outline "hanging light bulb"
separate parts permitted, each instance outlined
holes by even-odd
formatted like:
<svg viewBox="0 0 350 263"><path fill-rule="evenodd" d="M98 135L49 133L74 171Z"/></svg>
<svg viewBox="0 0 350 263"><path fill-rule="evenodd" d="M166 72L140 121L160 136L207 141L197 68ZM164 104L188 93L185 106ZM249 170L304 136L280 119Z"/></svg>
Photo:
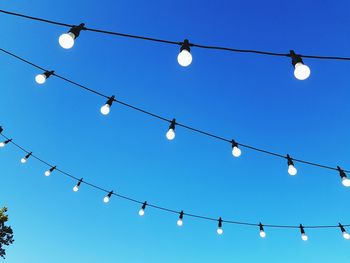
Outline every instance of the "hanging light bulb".
<svg viewBox="0 0 350 263"><path fill-rule="evenodd" d="M288 173L292 176L296 175L297 174L297 170L294 165L294 163L292 159L289 155L288 153L287 156L288 157L286 157L288 161Z"/></svg>
<svg viewBox="0 0 350 263"><path fill-rule="evenodd" d="M261 238L265 238L266 236L266 232L265 232L262 224L260 223L259 222L260 233L259 233Z"/></svg>
<svg viewBox="0 0 350 263"><path fill-rule="evenodd" d="M350 179L349 179L344 171L345 170L342 170L338 165L337 168L339 172L340 176L342 180L342 184L346 187L350 187Z"/></svg>
<svg viewBox="0 0 350 263"><path fill-rule="evenodd" d="M345 239L349 240L350 238L350 237L349 233L347 233L344 227L340 222L339 224L340 229L342 232L342 234Z"/></svg>
<svg viewBox="0 0 350 263"><path fill-rule="evenodd" d="M56 166L54 166L49 169L50 170L45 171L44 175L48 177L49 176L50 176L52 172L56 169Z"/></svg>
<svg viewBox="0 0 350 263"><path fill-rule="evenodd" d="M53 72L55 71L45 71L44 73L36 75L35 80L38 84L43 84L45 83L47 78L48 78L55 73Z"/></svg>
<svg viewBox="0 0 350 263"><path fill-rule="evenodd" d="M184 213L182 210L179 215L179 219L177 220L177 224L178 226L182 226L183 224L183 219Z"/></svg>
<svg viewBox="0 0 350 263"><path fill-rule="evenodd" d="M217 234L222 235L223 233L222 225L222 221L223 221L221 217L218 219L218 223Z"/></svg>
<svg viewBox="0 0 350 263"><path fill-rule="evenodd" d="M308 236L306 234L303 226L302 225L301 223L299 227L300 227L301 235L301 237L303 241L307 241L308 240Z"/></svg>
<svg viewBox="0 0 350 263"><path fill-rule="evenodd" d="M139 214L140 216L144 216L145 212L145 209L147 205L147 201L145 201L142 206L140 210L139 209Z"/></svg>
<svg viewBox="0 0 350 263"><path fill-rule="evenodd" d="M106 104L101 107L100 112L104 115L108 115L110 112L110 108L115 100L115 96L114 95L112 96L107 100Z"/></svg>
<svg viewBox="0 0 350 263"><path fill-rule="evenodd" d="M81 178L78 182L73 188L73 191L76 192L78 191L81 184L83 180L83 178Z"/></svg>
<svg viewBox="0 0 350 263"><path fill-rule="evenodd" d="M292 49L290 52L290 56L292 59L292 63L294 67L294 76L299 80L304 80L308 78L310 76L311 72L310 68L306 65L304 64L302 59L300 55L297 55Z"/></svg>
<svg viewBox="0 0 350 263"><path fill-rule="evenodd" d="M82 23L78 26L74 26L66 33L62 34L59 38L59 43L61 47L65 49L69 49L73 47L74 45L75 40L79 35L81 30L83 30L85 25L86 24Z"/></svg>
<svg viewBox="0 0 350 263"><path fill-rule="evenodd" d="M21 159L21 163L23 164L27 162L28 158L32 155L32 152L29 153L24 157Z"/></svg>
<svg viewBox="0 0 350 263"><path fill-rule="evenodd" d="M0 142L0 148L2 148L6 146L6 145L12 141L12 139L8 139L2 142Z"/></svg>
<svg viewBox="0 0 350 263"><path fill-rule="evenodd" d="M113 193L113 191L111 191L104 197L103 201L104 203L108 203L109 202L111 197Z"/></svg>
<svg viewBox="0 0 350 263"><path fill-rule="evenodd" d="M181 66L186 67L190 65L192 61L192 56L190 52L190 44L188 40L186 39L185 39L181 46L180 51L177 58L178 62Z"/></svg>
<svg viewBox="0 0 350 263"><path fill-rule="evenodd" d="M175 137L175 129L176 121L177 120L173 119L170 124L169 127L169 128L166 134L166 138L169 140L173 140Z"/></svg>
<svg viewBox="0 0 350 263"><path fill-rule="evenodd" d="M238 143L236 142L234 141L236 140L232 140L232 154L234 157L238 157L241 156L241 151L238 146Z"/></svg>

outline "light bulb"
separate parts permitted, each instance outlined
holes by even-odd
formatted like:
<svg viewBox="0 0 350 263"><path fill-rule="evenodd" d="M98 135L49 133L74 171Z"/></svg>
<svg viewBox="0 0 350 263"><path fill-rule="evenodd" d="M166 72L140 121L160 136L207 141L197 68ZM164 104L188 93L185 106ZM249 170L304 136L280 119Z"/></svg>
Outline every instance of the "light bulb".
<svg viewBox="0 0 350 263"><path fill-rule="evenodd" d="M107 195L106 197L104 197L103 201L104 203L108 203L110 199Z"/></svg>
<svg viewBox="0 0 350 263"><path fill-rule="evenodd" d="M21 161L22 165L23 164L27 162L27 159L26 158L22 158Z"/></svg>
<svg viewBox="0 0 350 263"><path fill-rule="evenodd" d="M266 236L266 232L262 230L260 232L260 236L261 238L265 238Z"/></svg>
<svg viewBox="0 0 350 263"><path fill-rule="evenodd" d="M235 145L232 149L232 154L234 157L238 157L241 156L241 150L236 146Z"/></svg>
<svg viewBox="0 0 350 263"><path fill-rule="evenodd" d="M223 234L223 230L220 226L217 230L217 234L222 235Z"/></svg>
<svg viewBox="0 0 350 263"><path fill-rule="evenodd" d="M188 50L184 49L178 54L178 55L177 59L179 64L184 67L186 67L190 65L192 61L192 56L190 52Z"/></svg>
<svg viewBox="0 0 350 263"><path fill-rule="evenodd" d="M169 140L173 140L175 137L175 133L174 129L170 128L167 132L166 134L166 138Z"/></svg>
<svg viewBox="0 0 350 263"><path fill-rule="evenodd" d="M299 80L304 80L308 78L310 76L311 72L310 68L306 65L301 62L299 62L295 64L294 76Z"/></svg>
<svg viewBox="0 0 350 263"><path fill-rule="evenodd" d="M48 78L44 75L46 74L39 74L35 77L35 81L39 84L44 84L46 82L46 78Z"/></svg>
<svg viewBox="0 0 350 263"><path fill-rule="evenodd" d="M139 211L139 215L142 216L144 216L145 212L145 211L142 207Z"/></svg>
<svg viewBox="0 0 350 263"><path fill-rule="evenodd" d="M48 169L46 172L45 170L45 174L44 172L45 176L48 176L46 177L50 176L51 173Z"/></svg>
<svg viewBox="0 0 350 263"><path fill-rule="evenodd" d="M346 187L350 187L350 179L346 177L343 177L342 180L342 184Z"/></svg>
<svg viewBox="0 0 350 263"><path fill-rule="evenodd" d="M308 239L308 237L304 232L301 236L301 237L303 241L307 241Z"/></svg>
<svg viewBox="0 0 350 263"><path fill-rule="evenodd" d="M292 164L288 166L288 173L292 176L296 175L297 174L297 170L294 166L294 164L293 166Z"/></svg>
<svg viewBox="0 0 350 263"><path fill-rule="evenodd" d="M73 188L74 193L75 192L78 192L79 188L76 184Z"/></svg>
<svg viewBox="0 0 350 263"><path fill-rule="evenodd" d="M177 224L178 226L182 226L183 224L183 220L182 219L178 219Z"/></svg>
<svg viewBox="0 0 350 263"><path fill-rule="evenodd" d="M102 106L100 110L103 115L108 115L110 112L110 105L108 104L106 104Z"/></svg>
<svg viewBox="0 0 350 263"><path fill-rule="evenodd" d="M5 145L5 142L0 142L0 146L1 148L5 147L6 143Z"/></svg>
<svg viewBox="0 0 350 263"><path fill-rule="evenodd" d="M349 233L345 232L343 232L343 237L348 240L350 239L350 237Z"/></svg>
<svg viewBox="0 0 350 263"><path fill-rule="evenodd" d="M71 32L70 32L62 34L59 38L59 43L62 48L69 49L73 47L74 45L75 35Z"/></svg>

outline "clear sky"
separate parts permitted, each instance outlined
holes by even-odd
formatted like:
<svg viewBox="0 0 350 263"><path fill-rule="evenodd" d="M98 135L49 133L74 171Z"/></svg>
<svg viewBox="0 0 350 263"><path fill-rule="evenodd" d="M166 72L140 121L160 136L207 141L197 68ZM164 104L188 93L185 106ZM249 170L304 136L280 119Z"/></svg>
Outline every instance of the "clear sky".
<svg viewBox="0 0 350 263"><path fill-rule="evenodd" d="M168 124L115 104L107 117L101 115L99 109L105 100L83 91L56 78L50 78L43 87L36 84L33 77L40 71L2 54L0 58L1 93L0 122L8 135L43 158L78 177L128 196L176 209L215 217L269 224L331 225L350 222L350 212L347 208L350 190L342 186L337 172L297 164L298 174L294 177L288 176L286 161L247 150L237 159L231 156L230 145L177 128L175 141L168 142L165 137ZM329 165L350 168L349 154L349 62L305 60L312 70L311 77L305 81L295 80L289 58L271 57L192 49L193 63L189 68L181 68L176 62L179 47L83 32L72 50L63 50L58 43L58 37L67 29L55 26L8 16L0 15L2 47L71 79L140 107L214 133L262 148ZM102 203L103 193L83 185L77 194L72 191L75 182L57 173L47 178L43 174L47 167L31 159L25 166L18 162L23 154L10 145L0 151L1 177L0 206L7 205L16 241L7 251L8 263L115 262L168 262L238 262L242 263L263 262L348 262L350 241L343 239L339 230L308 230L309 242L302 242L298 230L267 229L267 238L261 239L256 228L226 225L222 236L216 235L216 223L186 218L182 229L176 226L177 216L148 208L144 217L138 217L139 206L114 197L108 205ZM308 54L350 56L349 0L332 1L183 1L21 1L1 1L0 8L74 24L85 22L86 26L182 41L185 37L196 43L281 52L295 51Z"/></svg>

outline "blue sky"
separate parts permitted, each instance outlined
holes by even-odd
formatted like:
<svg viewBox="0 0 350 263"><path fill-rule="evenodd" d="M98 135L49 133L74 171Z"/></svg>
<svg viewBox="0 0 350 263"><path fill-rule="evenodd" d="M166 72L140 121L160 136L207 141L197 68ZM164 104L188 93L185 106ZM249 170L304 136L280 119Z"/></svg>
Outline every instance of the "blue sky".
<svg viewBox="0 0 350 263"><path fill-rule="evenodd" d="M5 55L1 55L1 124L17 142L66 171L93 183L135 198L175 209L228 219L275 224L333 225L339 222L350 223L350 213L346 206L350 191L341 185L339 175L335 172L297 164L298 174L294 178L287 174L285 161L246 150L239 159L232 158L229 145L177 128L175 141L170 142L165 139L167 124L115 104L107 117L101 115L99 109L105 100L87 93L53 77L42 87L35 83L34 76L40 72ZM202 129L255 146L333 166L339 165L349 169L348 150L350 146L348 117L350 113L348 79L349 62L305 60L312 70L311 77L305 81L295 80L290 59L204 50L192 48L193 62L189 68L181 68L176 61L178 47L83 32L72 50L63 50L58 44L58 36L67 29L51 25L0 15L2 27L1 46L46 68L124 101ZM258 234L258 229L241 226L224 225L225 235L216 235L216 223L186 218L182 229L176 226L177 216L150 209L142 219L137 214L139 206L115 198L107 205L102 203L103 194L83 185L77 194L72 191L75 182L57 173L47 178L42 173L48 168L33 160L22 166L19 161L23 154L10 145L0 151L1 175L0 205L8 206L16 241L8 250L7 262L156 262L317 262L346 262L350 242L343 239L339 230L308 230L309 242L303 242L297 230L266 229L268 237L262 241ZM6 1L1 3L0 8L74 24L85 22L86 26L182 41L185 37L196 43L281 52L293 49L298 53L349 56L349 1L295 1L291 3L279 1L99 1L63 1Z"/></svg>

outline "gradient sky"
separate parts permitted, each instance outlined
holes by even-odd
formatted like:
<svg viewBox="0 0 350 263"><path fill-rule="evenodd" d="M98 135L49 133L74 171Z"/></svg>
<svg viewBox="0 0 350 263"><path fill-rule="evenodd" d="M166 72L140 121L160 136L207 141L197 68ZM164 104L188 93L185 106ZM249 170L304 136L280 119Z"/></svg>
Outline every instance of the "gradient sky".
<svg viewBox="0 0 350 263"><path fill-rule="evenodd" d="M105 100L83 91L56 78L50 78L44 86L38 86L33 79L39 71L1 53L0 59L1 95L0 112L5 134L46 160L75 175L98 185L135 198L175 209L216 217L267 224L324 225L350 222L350 212L347 208L350 190L342 186L337 172L297 164L298 174L294 177L288 176L286 161L243 149L242 158L234 159L230 152L230 145L177 128L175 141L168 142L165 137L168 124L115 104L107 117L101 115L99 109ZM193 64L185 69L177 64L178 47L87 32L82 32L73 49L65 50L58 45L58 36L67 29L1 14L1 46L42 66L104 93L159 114L240 142L328 165L350 168L349 156L349 62L305 60L312 70L311 77L303 82L294 78L290 60L285 58L192 49ZM186 217L182 229L176 226L177 216L148 208L144 217L138 217L139 206L114 197L108 205L102 204L103 193L83 185L78 193L73 193L74 181L55 172L47 179L42 173L48 168L32 159L24 166L19 161L23 153L10 145L0 151L1 177L0 206L7 205L16 241L7 251L7 263L116 262L132 263L227 262L251 263L260 262L323 262L348 262L350 241L343 239L338 229L308 230L309 242L302 242L298 230L266 229L268 238L261 240L255 227L224 225L225 233L221 236L216 235L216 223ZM294 51L308 54L350 56L349 0L332 1L183 1L23 1L1 1L0 8L74 24L85 22L86 26L181 41L186 38L195 43L282 52Z"/></svg>

